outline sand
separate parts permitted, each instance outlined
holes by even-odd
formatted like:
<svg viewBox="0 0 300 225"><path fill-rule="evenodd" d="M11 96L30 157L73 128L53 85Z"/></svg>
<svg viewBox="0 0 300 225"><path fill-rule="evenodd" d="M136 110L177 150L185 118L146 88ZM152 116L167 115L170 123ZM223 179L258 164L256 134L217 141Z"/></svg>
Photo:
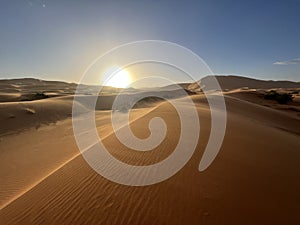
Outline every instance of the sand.
<svg viewBox="0 0 300 225"><path fill-rule="evenodd" d="M214 224L300 224L299 212L300 191L299 171L300 155L300 117L293 111L281 109L279 104L274 103L266 104L259 96L259 91L251 92L240 89L228 92L225 96L228 113L228 121L226 135L220 152L211 166L201 173L197 170L210 133L210 110L202 93L191 96L196 105L201 125L201 135L194 155L184 168L168 180L151 186L139 187L125 186L110 181L93 171L80 154L74 139L70 114L72 97L64 96L27 102L0 103L1 112L0 173L0 224ZM112 155L125 162L135 165L148 165L164 159L171 153L178 141L180 126L177 113L171 105L166 102L143 102L142 106L131 111L131 127L136 136L143 138L149 136L148 123L151 118L158 116L164 119L169 129L166 138L158 148L148 152L137 152L127 148L120 143L112 132L110 121L110 110L103 109L96 112L96 121L99 135ZM10 113L15 114L12 118L4 117ZM288 107L298 107L297 102ZM30 113L25 109L35 110Z"/></svg>

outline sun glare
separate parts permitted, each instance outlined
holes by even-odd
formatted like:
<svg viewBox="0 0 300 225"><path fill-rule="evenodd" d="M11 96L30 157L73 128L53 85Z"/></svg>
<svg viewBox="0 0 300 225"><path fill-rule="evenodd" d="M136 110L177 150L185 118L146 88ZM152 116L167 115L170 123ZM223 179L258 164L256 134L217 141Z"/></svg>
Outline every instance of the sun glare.
<svg viewBox="0 0 300 225"><path fill-rule="evenodd" d="M118 88L126 88L131 82L131 78L129 74L126 70L122 69L110 78L106 84L106 86L110 86Z"/></svg>

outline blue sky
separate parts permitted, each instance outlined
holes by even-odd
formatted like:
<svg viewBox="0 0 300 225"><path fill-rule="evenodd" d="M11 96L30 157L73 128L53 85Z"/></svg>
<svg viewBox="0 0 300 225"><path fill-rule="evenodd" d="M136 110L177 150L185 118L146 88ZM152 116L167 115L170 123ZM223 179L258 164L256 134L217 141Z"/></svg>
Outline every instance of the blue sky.
<svg viewBox="0 0 300 225"><path fill-rule="evenodd" d="M237 74L257 78L280 80L300 80L300 1L263 1L259 0L245 1L214 0L196 1L92 1L36 0L6 0L1 2L0 13L0 24L1 30L0 41L0 78L33 77L55 80L78 81L86 67L98 56L118 45L133 41L147 39L156 39L174 42L189 48L203 58L215 74Z"/></svg>

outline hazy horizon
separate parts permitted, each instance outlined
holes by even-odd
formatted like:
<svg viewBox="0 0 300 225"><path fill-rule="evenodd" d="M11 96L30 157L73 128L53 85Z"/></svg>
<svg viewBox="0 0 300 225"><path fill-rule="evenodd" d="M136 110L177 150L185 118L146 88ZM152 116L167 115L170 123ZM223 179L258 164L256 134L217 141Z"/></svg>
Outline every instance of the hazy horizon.
<svg viewBox="0 0 300 225"><path fill-rule="evenodd" d="M222 76L228 77L230 76L246 78L262 81L271 81L286 82L284 81L299 83L300 81L300 80L296 80L280 79L271 79L258 78L244 75L234 74L207 74L209 75L205 75L203 78L207 76L217 76L215 77ZM35 76L19 76L17 77L11 77L13 78L8 77L0 78L0 80L6 80L29 79L33 79L47 81L56 81L60 82L73 83L78 84L78 82L61 79L41 78L43 77ZM192 81L187 80L186 81L178 82L176 83L189 83ZM91 84L85 83L81 83L84 85L100 85L95 83ZM162 85L160 86L154 86L157 87L163 87L166 85ZM146 88L147 86L143 87L141 88ZM129 87L131 87L130 85Z"/></svg>

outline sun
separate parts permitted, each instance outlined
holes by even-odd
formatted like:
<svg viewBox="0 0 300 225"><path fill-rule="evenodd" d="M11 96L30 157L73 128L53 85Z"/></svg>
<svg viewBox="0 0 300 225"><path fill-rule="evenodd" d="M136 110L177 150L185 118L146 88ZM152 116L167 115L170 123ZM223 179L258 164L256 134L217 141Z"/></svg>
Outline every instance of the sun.
<svg viewBox="0 0 300 225"><path fill-rule="evenodd" d="M119 71L111 77L109 79L106 84L106 86L109 86L119 88L126 88L131 82L131 78L128 72L124 69L123 69Z"/></svg>

